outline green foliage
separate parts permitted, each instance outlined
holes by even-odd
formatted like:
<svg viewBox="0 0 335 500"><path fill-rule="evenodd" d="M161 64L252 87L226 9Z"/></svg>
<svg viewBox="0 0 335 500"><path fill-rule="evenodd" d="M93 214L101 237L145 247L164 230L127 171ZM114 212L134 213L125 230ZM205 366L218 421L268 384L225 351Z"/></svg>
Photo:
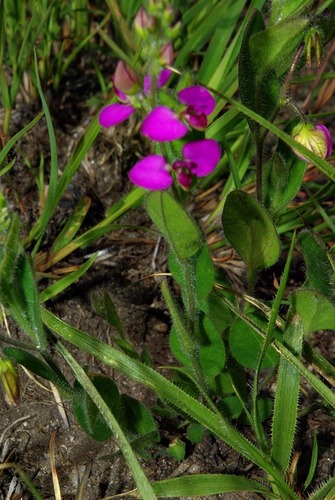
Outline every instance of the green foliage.
<svg viewBox="0 0 335 500"><path fill-rule="evenodd" d="M281 247L279 239L277 235L275 227L269 215L259 203L250 195L242 191L233 191L228 195L222 216L223 229L226 237L236 251L237 251L248 267L249 277L252 280L256 272L260 270L271 266L277 261L280 255Z"/></svg>
<svg viewBox="0 0 335 500"><path fill-rule="evenodd" d="M304 288L311 288L323 295L331 301L335 303L335 263L329 252L327 252L326 248L321 238L316 234L306 230L299 232L298 241L302 251L306 267L306 280L304 284Z"/></svg>
<svg viewBox="0 0 335 500"><path fill-rule="evenodd" d="M285 210L287 206L294 198L301 187L306 167L305 162L301 160L289 153L285 155L285 159L281 154L275 154L264 167L263 178L263 205L274 218L283 209Z"/></svg>
<svg viewBox="0 0 335 500"><path fill-rule="evenodd" d="M200 232L195 224L188 215L171 195L164 191L151 192L147 197L146 202L146 207L149 214L153 221L165 237L177 256L181 260L186 259L193 256L200 249Z"/></svg>
<svg viewBox="0 0 335 500"><path fill-rule="evenodd" d="M245 322L240 318L237 318L232 325L230 332L229 339L230 352L241 365L247 368L256 369L262 352L262 339L250 325ZM279 356L277 352L271 347L266 352L261 363L261 368L263 369L273 367L278 362ZM263 327L267 326L263 322ZM258 318L257 323L260 322ZM257 318L251 318L255 320Z"/></svg>
<svg viewBox="0 0 335 500"><path fill-rule="evenodd" d="M82 429L91 437L97 441L105 441L111 437L113 433L112 431L101 415L98 408L91 398L80 384L76 381L74 385L73 410L76 418ZM120 415L121 409L121 404L119 392L114 382L110 378L97 375L89 375L92 382L105 402L113 413L116 419Z"/></svg>
<svg viewBox="0 0 335 500"><path fill-rule="evenodd" d="M34 346L42 350L46 348L47 342L41 319L39 305L39 300L32 263L30 258L24 251L20 242L19 229L19 220L17 216L14 216L4 242L0 247L0 301L8 310L22 330L30 336Z"/></svg>

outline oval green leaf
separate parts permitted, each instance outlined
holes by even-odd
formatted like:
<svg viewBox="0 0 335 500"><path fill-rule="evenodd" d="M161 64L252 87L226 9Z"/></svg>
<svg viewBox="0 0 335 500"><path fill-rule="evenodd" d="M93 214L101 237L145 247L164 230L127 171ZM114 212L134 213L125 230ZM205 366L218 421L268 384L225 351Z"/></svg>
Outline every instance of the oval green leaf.
<svg viewBox="0 0 335 500"><path fill-rule="evenodd" d="M275 227L269 215L254 197L243 191L235 190L228 195L225 205L222 217L222 222L225 235L230 243L247 265L250 273L269 267L277 262L280 256L281 246Z"/></svg>

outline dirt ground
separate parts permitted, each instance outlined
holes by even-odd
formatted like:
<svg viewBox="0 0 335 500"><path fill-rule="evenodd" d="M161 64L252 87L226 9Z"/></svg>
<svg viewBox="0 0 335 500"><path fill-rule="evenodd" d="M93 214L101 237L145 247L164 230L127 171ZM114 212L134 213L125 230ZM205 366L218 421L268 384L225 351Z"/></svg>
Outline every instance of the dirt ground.
<svg viewBox="0 0 335 500"><path fill-rule="evenodd" d="M55 461L63 499L101 499L126 492L135 487L122 456L112 439L103 444L94 442L76 424L69 401L58 402L46 382L33 378L21 369L21 399L18 407L9 406L1 392L0 433L0 463L11 462L21 467L46 499L55 498L50 461L50 440L55 438ZM111 327L95 313L91 303L92 294L106 290L113 299L128 337L138 349L147 349L157 367L175 363L168 348L169 319L160 296L159 285L154 278L142 279L157 270L165 271L166 249L152 234L128 229L112 233L99 242L98 246L74 253L65 260L68 265L80 264L97 248L103 252L86 276L64 293L48 303L48 307L63 320L107 342L111 336ZM143 151L144 146L139 140L134 122L130 121L126 126L101 132L59 206L43 245L47 248L61 229L61 223L71 211L78 200L85 195L91 197L92 205L86 223L86 228L100 220L105 210L131 189L127 179L127 169ZM252 477L257 470L223 443L209 435L199 445L188 445L185 461L177 463L166 452L167 445L177 437L183 437L185 431L177 420L172 422L159 417L161 443L147 460L141 459L149 478L157 480L192 473L235 473ZM81 78L77 74L69 75L58 95L48 92L59 148L60 168L64 167L81 134L99 108L85 104L99 90L92 83L89 72L81 72ZM15 166L2 181L2 188L13 203L20 207L23 224L29 225L36 219L38 207L35 182L23 159L28 158L33 170L37 170L42 150L47 165L50 158L45 120L41 120L20 142L13 153L17 159ZM316 476L321 482L335 474L335 427L332 419L317 412L301 419L297 442L297 452L307 457L314 431L318 430L320 457ZM154 394L106 367L84 353L71 349L80 363L114 378L120 392L135 396L150 406L155 404ZM0 470L0 499L31 499L13 468ZM21 101L13 113L12 133L16 132L35 116L39 104ZM323 332L315 336L313 343L331 359L335 360L334 336L332 332ZM122 222L145 226L149 222L143 209L138 209L124 218ZM219 496L215 498L260 498L252 495L235 494ZM313 394L307 393L302 395L304 406L313 402ZM273 275L270 271L259 288L267 288L267 280L271 282ZM12 335L18 335L14 325L9 323ZM69 368L63 367L70 379ZM5 332L5 325L0 325L1 332ZM123 498L132 498L127 492ZM158 247L157 257L153 257ZM42 287L48 283L41 281Z"/></svg>

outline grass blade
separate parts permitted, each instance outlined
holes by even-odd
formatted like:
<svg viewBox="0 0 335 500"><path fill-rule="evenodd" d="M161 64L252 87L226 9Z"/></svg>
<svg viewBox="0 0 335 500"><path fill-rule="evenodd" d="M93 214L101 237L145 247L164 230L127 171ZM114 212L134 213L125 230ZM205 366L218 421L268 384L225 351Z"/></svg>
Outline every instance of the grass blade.
<svg viewBox="0 0 335 500"><path fill-rule="evenodd" d="M156 497L151 486L132 449L124 433L118 422L101 396L96 388L83 369L79 364L67 350L64 346L59 343L57 343L58 349L70 366L75 374L78 381L92 399L105 419L108 425L113 432L114 437L117 441L128 465L133 475L134 479L143 498L149 500L156 500Z"/></svg>

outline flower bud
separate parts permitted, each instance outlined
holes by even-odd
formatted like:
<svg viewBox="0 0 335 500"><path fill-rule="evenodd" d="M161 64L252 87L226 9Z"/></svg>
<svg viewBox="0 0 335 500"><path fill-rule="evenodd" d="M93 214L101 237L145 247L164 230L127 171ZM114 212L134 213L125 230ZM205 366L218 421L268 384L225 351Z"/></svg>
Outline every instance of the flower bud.
<svg viewBox="0 0 335 500"><path fill-rule="evenodd" d="M143 6L141 6L136 15L134 19L133 26L137 34L142 38L146 38L148 34L148 32L152 30L155 26L155 20L153 16L148 15L146 11Z"/></svg>
<svg viewBox="0 0 335 500"><path fill-rule="evenodd" d="M113 81L115 88L125 94L133 95L137 93L141 88L137 74L135 72L129 65L122 61L118 61L113 77Z"/></svg>
<svg viewBox="0 0 335 500"><path fill-rule="evenodd" d="M295 140L307 148L318 156L324 159L331 155L332 151L332 139L329 131L324 125L320 124L314 126L311 124L305 123L307 124L300 124L295 127L292 132L292 135ZM293 149L294 153L300 158L306 161L308 161L305 157L300 154L297 150Z"/></svg>
<svg viewBox="0 0 335 500"><path fill-rule="evenodd" d="M312 67L312 50L314 49L315 54L318 67L321 65L322 49L323 44L322 43L321 36L319 31L313 28L307 34L305 38L306 54L306 60L308 67Z"/></svg>
<svg viewBox="0 0 335 500"><path fill-rule="evenodd" d="M164 45L160 51L159 59L159 63L163 66L170 66L173 64L174 56L173 46L171 42L168 42L168 43Z"/></svg>
<svg viewBox="0 0 335 500"><path fill-rule="evenodd" d="M17 369L14 363L10 359L6 358L0 358L0 377L6 393L9 404L13 405L17 404L19 400L20 388L19 381L19 377Z"/></svg>

